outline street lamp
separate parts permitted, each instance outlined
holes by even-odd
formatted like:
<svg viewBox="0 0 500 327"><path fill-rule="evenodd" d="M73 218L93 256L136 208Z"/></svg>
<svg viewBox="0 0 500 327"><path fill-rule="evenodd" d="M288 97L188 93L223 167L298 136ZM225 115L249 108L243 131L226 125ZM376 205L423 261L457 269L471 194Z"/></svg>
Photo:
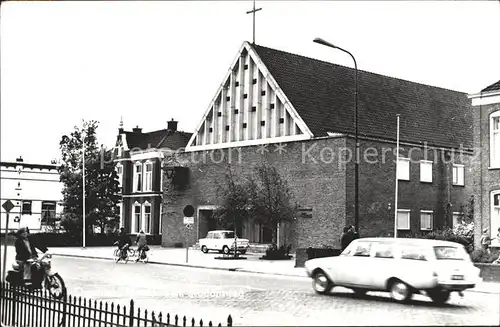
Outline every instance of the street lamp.
<svg viewBox="0 0 500 327"><path fill-rule="evenodd" d="M82 213L83 213L83 223L82 238L83 236L82 245L83 249L87 248L86 247L86 225L85 204L86 200L85 187L85 124L83 120L82 127L82 183L83 187L82 191L83 197L82 201L83 207Z"/></svg>
<svg viewBox="0 0 500 327"><path fill-rule="evenodd" d="M358 74L357 63L354 56L348 51L344 49L334 45L320 38L314 38L313 42L342 51L350 55L354 62L355 70L355 91L354 95L355 99L355 152L356 150L355 159L355 228L359 233L359 153L358 130Z"/></svg>

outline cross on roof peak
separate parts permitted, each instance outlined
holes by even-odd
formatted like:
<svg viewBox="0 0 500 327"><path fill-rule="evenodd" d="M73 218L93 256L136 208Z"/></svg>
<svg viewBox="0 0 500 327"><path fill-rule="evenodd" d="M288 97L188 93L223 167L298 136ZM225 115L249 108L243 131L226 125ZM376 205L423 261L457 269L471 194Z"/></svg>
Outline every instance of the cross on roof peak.
<svg viewBox="0 0 500 327"><path fill-rule="evenodd" d="M253 9L249 11L246 12L247 14L252 13L253 17L253 40L252 44L255 44L255 13L258 11L262 10L262 8L257 8L256 10L255 4L255 0L253 0Z"/></svg>

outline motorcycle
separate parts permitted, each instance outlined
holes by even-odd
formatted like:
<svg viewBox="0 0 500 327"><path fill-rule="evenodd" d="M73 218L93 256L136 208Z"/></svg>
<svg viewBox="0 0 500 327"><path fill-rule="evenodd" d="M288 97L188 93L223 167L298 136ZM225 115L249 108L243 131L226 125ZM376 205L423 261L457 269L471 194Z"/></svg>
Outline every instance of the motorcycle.
<svg viewBox="0 0 500 327"><path fill-rule="evenodd" d="M66 296L66 289L65 284L61 276L57 272L53 272L51 268L51 261L52 255L48 254L44 254L41 258L37 258L29 259L28 261L31 265L31 279L32 285L30 286L25 285L23 277L23 268L24 267L14 262L12 266L13 270L9 270L6 280L12 285L36 289L47 289L49 293L54 299L59 300Z"/></svg>

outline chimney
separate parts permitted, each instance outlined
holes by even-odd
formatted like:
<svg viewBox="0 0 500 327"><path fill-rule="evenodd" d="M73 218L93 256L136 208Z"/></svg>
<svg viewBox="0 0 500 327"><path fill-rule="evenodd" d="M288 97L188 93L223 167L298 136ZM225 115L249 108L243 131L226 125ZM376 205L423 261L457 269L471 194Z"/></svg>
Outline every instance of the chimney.
<svg viewBox="0 0 500 327"><path fill-rule="evenodd" d="M123 134L124 133L123 122L122 116L121 118L118 131L119 131L119 134Z"/></svg>
<svg viewBox="0 0 500 327"><path fill-rule="evenodd" d="M177 131L177 127L178 121L174 121L173 117L170 122L169 120L167 123L167 129L173 131Z"/></svg>
<svg viewBox="0 0 500 327"><path fill-rule="evenodd" d="M21 155L20 157L16 159L16 162L21 163L23 162L23 159Z"/></svg>
<svg viewBox="0 0 500 327"><path fill-rule="evenodd" d="M133 132L136 133L142 133L142 128L139 128L137 125L134 129L133 127Z"/></svg>

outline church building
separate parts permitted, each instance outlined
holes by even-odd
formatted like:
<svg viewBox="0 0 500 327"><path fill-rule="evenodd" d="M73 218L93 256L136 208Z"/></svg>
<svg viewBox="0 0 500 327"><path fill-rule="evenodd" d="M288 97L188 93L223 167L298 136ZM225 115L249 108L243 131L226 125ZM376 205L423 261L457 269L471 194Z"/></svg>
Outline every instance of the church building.
<svg viewBox="0 0 500 327"><path fill-rule="evenodd" d="M340 236L344 226L358 224L361 237L394 235L394 230L401 236L432 231L445 226L453 226L462 204L466 204L471 194L472 126L472 110L467 94L358 70L359 208L359 219L355 222L355 69L250 43L244 42L186 145L185 151L164 159L162 226L162 246L185 244L186 235L190 246L216 226L210 215L219 206L215 185L223 180L227 169L232 169L237 179L250 175L254 166L263 162L276 168L288 184L300 209L293 222L279 227L279 243L292 244L292 250L300 252L309 247L340 247ZM241 236L255 243L270 243L270 230L249 221L240 232ZM194 228L187 230L183 223L183 208L188 205L195 207ZM400 118L400 138L399 159L396 158L397 114ZM398 183L398 202L394 203L396 179Z"/></svg>

